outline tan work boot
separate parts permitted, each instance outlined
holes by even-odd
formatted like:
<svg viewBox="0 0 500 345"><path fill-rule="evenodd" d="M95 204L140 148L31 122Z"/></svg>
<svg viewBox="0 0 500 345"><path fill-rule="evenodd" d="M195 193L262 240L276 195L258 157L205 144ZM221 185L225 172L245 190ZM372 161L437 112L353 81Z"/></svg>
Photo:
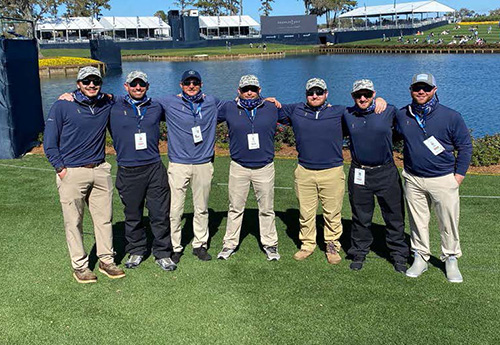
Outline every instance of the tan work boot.
<svg viewBox="0 0 500 345"><path fill-rule="evenodd" d="M313 254L313 251L309 251L302 249L301 249L293 255L293 258L298 261L300 261L305 260L305 259Z"/></svg>
<svg viewBox="0 0 500 345"><path fill-rule="evenodd" d="M117 267L115 263L106 264L101 261L99 261L99 271L107 276L112 279L116 279L125 277L125 273L121 268Z"/></svg>
<svg viewBox="0 0 500 345"><path fill-rule="evenodd" d="M73 275L77 282L83 284L92 283L96 283L97 281L97 276L88 268L83 268L85 269L78 270L74 270Z"/></svg>
<svg viewBox="0 0 500 345"><path fill-rule="evenodd" d="M326 255L328 263L334 265L339 264L341 261L342 260L340 255L336 249L333 242L328 242L326 248Z"/></svg>

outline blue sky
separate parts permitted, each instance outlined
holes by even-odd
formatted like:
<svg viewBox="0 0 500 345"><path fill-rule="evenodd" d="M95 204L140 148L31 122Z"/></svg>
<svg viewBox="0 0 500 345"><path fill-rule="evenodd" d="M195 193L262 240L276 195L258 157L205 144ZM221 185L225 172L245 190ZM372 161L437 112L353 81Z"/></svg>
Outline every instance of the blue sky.
<svg viewBox="0 0 500 345"><path fill-rule="evenodd" d="M177 9L173 4L174 0L111 0L110 2L112 9L109 11L104 11L102 15L109 16L147 16L152 15L158 10L163 10L166 12L171 9ZM453 8L458 9L465 7L473 10L479 13L487 13L490 9L500 8L500 3L495 0L440 0L440 2ZM272 15L291 15L304 14L303 0L274 0ZM258 21L260 16L258 9L260 6L260 0L243 0L243 6L244 14L248 14ZM393 3L393 0L358 0L358 5L362 7L365 3L367 6L389 4ZM397 3L409 2L409 0L404 0ZM320 19L319 22L324 22L324 19Z"/></svg>

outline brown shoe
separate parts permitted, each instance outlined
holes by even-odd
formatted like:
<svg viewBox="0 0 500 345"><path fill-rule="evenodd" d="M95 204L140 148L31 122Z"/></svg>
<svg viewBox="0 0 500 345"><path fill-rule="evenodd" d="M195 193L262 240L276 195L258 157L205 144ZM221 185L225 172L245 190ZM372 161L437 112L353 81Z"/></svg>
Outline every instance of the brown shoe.
<svg viewBox="0 0 500 345"><path fill-rule="evenodd" d="M301 249L293 255L293 258L298 261L300 261L305 260L305 259L313 254L313 251L309 251L302 249Z"/></svg>
<svg viewBox="0 0 500 345"><path fill-rule="evenodd" d="M327 260L329 264L335 265L340 263L342 259L335 247L333 242L328 242L326 248L326 254Z"/></svg>
<svg viewBox="0 0 500 345"><path fill-rule="evenodd" d="M73 275L73 276L77 282L82 284L95 283L97 282L97 276L88 268L83 268L85 269L78 270L74 270Z"/></svg>
<svg viewBox="0 0 500 345"><path fill-rule="evenodd" d="M115 263L105 264L101 261L99 261L99 271L107 276L112 279L116 279L125 277L125 273L121 268L117 267Z"/></svg>

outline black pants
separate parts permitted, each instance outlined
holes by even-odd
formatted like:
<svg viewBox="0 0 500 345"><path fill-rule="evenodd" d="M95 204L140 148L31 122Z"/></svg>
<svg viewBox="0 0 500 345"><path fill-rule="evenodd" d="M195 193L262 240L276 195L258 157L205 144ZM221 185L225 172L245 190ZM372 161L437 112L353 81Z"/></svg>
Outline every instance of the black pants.
<svg viewBox="0 0 500 345"><path fill-rule="evenodd" d="M356 258L364 258L368 253L373 240L373 236L370 229L372 222L373 214L375 206L374 197L376 196L381 210L382 216L386 224L386 243L393 261L402 261L406 262L409 254L409 248L405 241L404 228L404 207L403 194L400 176L396 167L393 163L374 168L365 168L365 185L359 185L354 183L354 170L361 167L353 163L350 168L348 182L349 198L352 211L352 216L351 247L347 253Z"/></svg>
<svg viewBox="0 0 500 345"><path fill-rule="evenodd" d="M136 167L123 167L119 166L117 175L116 184L121 199L124 206L125 222L125 236L128 242L126 249L127 253L138 255L145 255L147 251L147 239L145 227L142 221L143 213L145 204L149 212L150 224L154 238L152 246L152 254L157 259L165 258L170 256L172 252L172 247L170 235L170 222L169 218L170 204L170 191L166 169L162 162Z"/></svg>

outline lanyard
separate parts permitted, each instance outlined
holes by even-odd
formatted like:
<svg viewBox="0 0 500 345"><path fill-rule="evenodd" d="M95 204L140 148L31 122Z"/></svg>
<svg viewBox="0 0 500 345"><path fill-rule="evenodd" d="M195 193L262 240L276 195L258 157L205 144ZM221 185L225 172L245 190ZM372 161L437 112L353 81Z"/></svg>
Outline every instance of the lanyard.
<svg viewBox="0 0 500 345"><path fill-rule="evenodd" d="M194 122L196 126L197 122L196 119L199 114L201 120L202 116L201 111L202 106L201 102L199 103L198 104L196 110L195 110L192 102L188 102L190 106L191 111L194 117Z"/></svg>
<svg viewBox="0 0 500 345"><path fill-rule="evenodd" d="M144 118L145 115L147 111L147 107L144 107L142 113L139 105L139 107L134 104L132 104L132 106L134 110L136 116L138 133L141 133L141 122Z"/></svg>
<svg viewBox="0 0 500 345"><path fill-rule="evenodd" d="M243 108L247 116L251 123L252 127L252 133L254 133L254 123L257 112L257 108L255 108L250 111L248 109L244 108Z"/></svg>
<svg viewBox="0 0 500 345"><path fill-rule="evenodd" d="M411 106L409 106L409 110L410 112L415 118L418 125L422 130L425 136L427 137L427 133L425 128L426 126L426 118L425 113L422 117L418 114L413 112L411 108Z"/></svg>

